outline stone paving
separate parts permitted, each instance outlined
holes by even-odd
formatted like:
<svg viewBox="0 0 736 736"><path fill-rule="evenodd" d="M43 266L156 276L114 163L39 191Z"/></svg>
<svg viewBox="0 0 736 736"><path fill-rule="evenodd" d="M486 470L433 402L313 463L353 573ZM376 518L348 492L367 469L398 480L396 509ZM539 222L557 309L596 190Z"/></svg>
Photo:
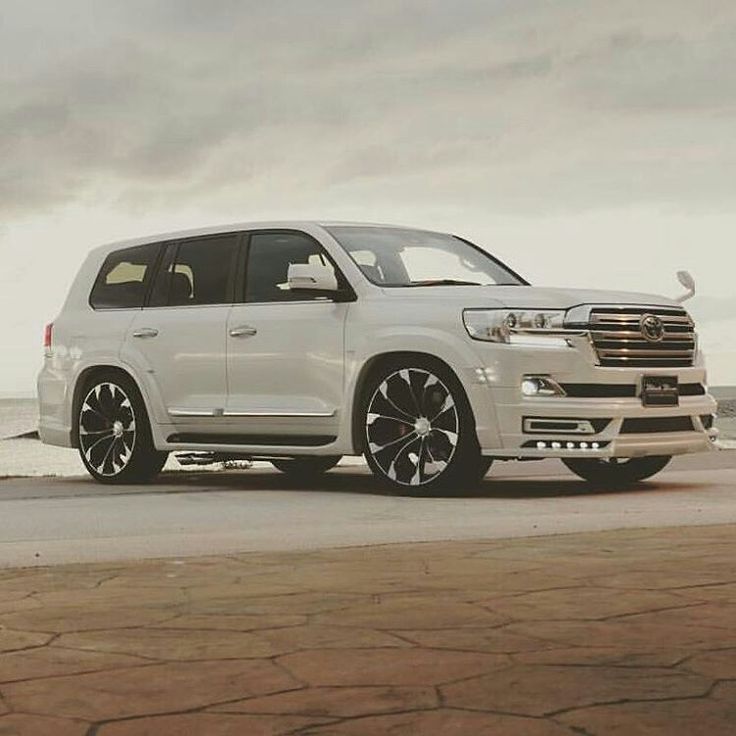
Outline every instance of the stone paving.
<svg viewBox="0 0 736 736"><path fill-rule="evenodd" d="M0 735L83 736L370 736L377 735L506 736L733 736L736 732L736 526L610 532L529 539L434 543L0 571Z"/></svg>

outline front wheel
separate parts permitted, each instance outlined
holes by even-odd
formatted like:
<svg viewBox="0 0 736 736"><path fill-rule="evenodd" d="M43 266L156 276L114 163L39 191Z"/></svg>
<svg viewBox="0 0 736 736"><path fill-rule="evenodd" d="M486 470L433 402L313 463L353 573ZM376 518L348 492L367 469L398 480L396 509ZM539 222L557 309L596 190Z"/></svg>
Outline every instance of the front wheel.
<svg viewBox="0 0 736 736"><path fill-rule="evenodd" d="M100 373L85 386L82 400L78 410L78 444L80 457L90 475L100 483L117 484L147 482L161 471L169 453L155 450L145 405L136 386L132 380L116 372Z"/></svg>
<svg viewBox="0 0 736 736"><path fill-rule="evenodd" d="M452 492L478 483L490 466L489 459L482 458L476 435L473 416L467 398L458 380L450 370L435 362L417 358L384 365L368 379L362 421L365 456L371 470L382 482L395 490L418 495L430 495L439 489Z"/></svg>
<svg viewBox="0 0 736 736"><path fill-rule="evenodd" d="M662 471L672 459L670 456L622 459L617 458L605 459L583 458L570 458L562 460L570 470L583 479L593 484L605 487L626 487L647 479Z"/></svg>

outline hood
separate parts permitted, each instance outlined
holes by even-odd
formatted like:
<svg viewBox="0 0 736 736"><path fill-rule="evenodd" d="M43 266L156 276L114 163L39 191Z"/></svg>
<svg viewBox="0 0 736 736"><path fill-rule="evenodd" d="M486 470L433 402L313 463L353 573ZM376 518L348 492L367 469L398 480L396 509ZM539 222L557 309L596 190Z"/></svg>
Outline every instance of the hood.
<svg viewBox="0 0 736 736"><path fill-rule="evenodd" d="M578 305L599 304L620 304L671 307L681 306L672 299L656 295L628 292L522 286L428 286L416 288L383 288L384 295L403 298L413 298L431 301L440 299L446 302L460 303L466 308L504 308L521 309L525 308L554 309L569 309Z"/></svg>
<svg viewBox="0 0 736 736"><path fill-rule="evenodd" d="M669 298L656 295L631 292L537 287L527 286L500 286L487 288L490 297L504 307L522 308L567 309L580 305L595 304L617 304L659 306L680 306L677 302Z"/></svg>

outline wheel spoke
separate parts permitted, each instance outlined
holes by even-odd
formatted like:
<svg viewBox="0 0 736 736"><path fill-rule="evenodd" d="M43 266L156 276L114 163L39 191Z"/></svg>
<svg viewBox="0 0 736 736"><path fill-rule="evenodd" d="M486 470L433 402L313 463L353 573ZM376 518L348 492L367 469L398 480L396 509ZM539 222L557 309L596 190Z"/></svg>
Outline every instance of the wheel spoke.
<svg viewBox="0 0 736 736"><path fill-rule="evenodd" d="M98 438L94 441L87 447L85 451L89 459L94 448L101 444L106 440L114 438L114 436L111 430L110 432Z"/></svg>
<svg viewBox="0 0 736 736"><path fill-rule="evenodd" d="M413 485L420 485L422 482L422 474L424 463L425 443L425 439L423 436L420 440L420 445L418 454L417 454L415 463L416 471L410 482Z"/></svg>
<svg viewBox="0 0 736 736"><path fill-rule="evenodd" d="M131 451L125 443L124 435L123 435L115 440L119 441L120 447L116 452L111 459L113 470L114 468L115 473L119 472L123 468L124 468L131 455Z"/></svg>
<svg viewBox="0 0 736 736"><path fill-rule="evenodd" d="M105 454L99 467L100 468L100 472L104 473L105 465L109 458L112 450L117 442L117 438L113 438L113 439L108 448Z"/></svg>
<svg viewBox="0 0 736 736"><path fill-rule="evenodd" d="M432 422L436 421L441 415L450 410L455 408L455 403L449 391L441 407L433 416L429 417Z"/></svg>
<svg viewBox="0 0 736 736"><path fill-rule="evenodd" d="M400 408L388 395L388 386L386 381L379 387L379 391L381 395L389 405L393 407L396 411L408 418L412 420L412 424L417 417Z"/></svg>
<svg viewBox="0 0 736 736"><path fill-rule="evenodd" d="M115 440L114 436L110 436L104 438L96 443L86 451L86 456L90 464L101 473L103 473L104 467L104 462Z"/></svg>
<svg viewBox="0 0 736 736"><path fill-rule="evenodd" d="M430 474L433 476L444 471L447 466L447 462L440 460L436 460L431 451L430 444L428 441L426 444L426 449L429 456L430 461L429 465L431 465L434 470L434 472ZM425 472L427 467L425 464Z"/></svg>
<svg viewBox="0 0 736 736"><path fill-rule="evenodd" d="M446 437L449 441L452 446L455 447L457 443L458 439L458 433L454 432L440 428L434 427L430 432L436 432L440 433Z"/></svg>
<svg viewBox="0 0 736 736"><path fill-rule="evenodd" d="M412 482L413 485L419 485L435 475L437 471L433 472L428 472L428 467L432 458L427 437L422 437L421 445L417 463L417 472Z"/></svg>
<svg viewBox="0 0 736 736"><path fill-rule="evenodd" d="M101 430L87 430L83 428L80 428L80 436L87 436L107 434L113 434L112 428Z"/></svg>
<svg viewBox="0 0 736 736"><path fill-rule="evenodd" d="M423 390L422 399L424 414L429 418L435 417L442 411L445 402L450 393L445 385L434 376L431 376L427 382Z"/></svg>
<svg viewBox="0 0 736 736"><path fill-rule="evenodd" d="M380 419L398 422L410 426L414 426L414 422L406 419L401 418L383 414L373 413L368 413L366 420L369 426L375 422Z"/></svg>
<svg viewBox="0 0 736 736"><path fill-rule="evenodd" d="M411 437L410 441L404 444L395 455L387 471L387 475L392 479L402 483L412 485L411 478L408 482L402 481L399 477L400 470L396 467L403 454L406 453L409 447L416 442L419 441L419 437L415 436ZM416 462L411 460L410 454L408 457L410 463L416 466Z"/></svg>
<svg viewBox="0 0 736 736"><path fill-rule="evenodd" d="M97 415L101 418L106 422L109 423L110 421L107 416L97 409L91 406L89 403L85 402L82 408L82 411L89 411Z"/></svg>
<svg viewBox="0 0 736 736"><path fill-rule="evenodd" d="M415 392L412 382L412 374L415 376L420 375L424 375L424 380L421 387L423 389L424 385L429 374L421 371L410 369L401 370L399 374L407 385L409 395L416 410L416 416L418 417L424 414L422 405Z"/></svg>
<svg viewBox="0 0 736 736"><path fill-rule="evenodd" d="M394 446L404 441L416 439L417 435L414 431L409 434L404 435L383 445L380 445L376 443L369 443L369 448L373 453L380 452ZM397 451L400 452L401 448Z"/></svg>
<svg viewBox="0 0 736 736"><path fill-rule="evenodd" d="M121 439L125 447L128 452L132 452L133 445L135 437L135 432L127 430L122 433Z"/></svg>

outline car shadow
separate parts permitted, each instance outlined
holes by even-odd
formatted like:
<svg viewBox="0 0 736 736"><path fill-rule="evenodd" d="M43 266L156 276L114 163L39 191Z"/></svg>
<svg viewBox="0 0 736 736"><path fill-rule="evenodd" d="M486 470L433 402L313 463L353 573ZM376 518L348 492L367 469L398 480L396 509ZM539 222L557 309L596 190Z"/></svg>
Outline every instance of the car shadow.
<svg viewBox="0 0 736 736"><path fill-rule="evenodd" d="M365 469L357 467L335 469L317 478L295 478L270 469L254 468L242 470L202 471L170 471L162 474L153 484L146 487L150 492L187 493L207 491L226 492L252 492L273 491L357 494L406 498L427 498L425 494L409 490L401 492L386 488ZM594 486L573 476L568 477L559 475L524 477L503 476L494 477L492 472L477 486L460 487L433 493L428 497L435 499L523 499L598 496L608 494L624 494L638 491L655 492L659 490L692 490L697 486L686 483L664 483L656 480L640 483L625 490Z"/></svg>

